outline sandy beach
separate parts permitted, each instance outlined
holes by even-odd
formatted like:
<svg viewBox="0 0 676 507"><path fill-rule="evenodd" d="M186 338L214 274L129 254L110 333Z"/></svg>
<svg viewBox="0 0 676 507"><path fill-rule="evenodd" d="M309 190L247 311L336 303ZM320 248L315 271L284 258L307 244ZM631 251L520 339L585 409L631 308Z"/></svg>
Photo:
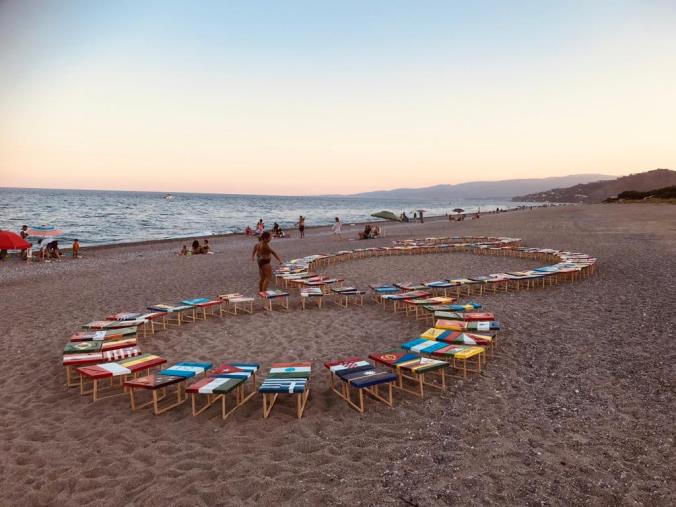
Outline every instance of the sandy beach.
<svg viewBox="0 0 676 507"><path fill-rule="evenodd" d="M183 240L82 250L84 259L27 265L18 261L0 263L2 372L0 504L5 505L320 505L673 505L676 501L674 481L674 310L676 298L676 206L639 204L575 206L486 215L480 219L454 223L442 219L386 226L386 238L365 242L352 241L361 227L344 227L344 241L336 241L326 227L309 230L305 238L274 239L272 246L283 259L342 249L391 244L391 240L431 236L480 235L520 237L527 246L573 250L598 257L598 276L572 284L477 298L487 310L495 312L505 328L500 355L489 361L486 371L465 381L453 380L446 393L432 393L423 400L396 392L394 408L370 401L363 417L330 391L323 361L396 348L429 327L374 305L345 309L335 305L301 311L297 300L292 300L293 312L273 311L211 319L139 339L143 349L171 360L260 361L262 377L273 361L313 360L312 392L303 419L296 419L291 400L280 399L269 419L264 419L258 395L225 422L216 408L192 418L189 402L156 418L147 409L132 414L126 396L94 403L65 386L61 352L70 335L85 323L114 312L140 310L151 304L238 291L254 295L258 270L250 258L253 240L242 236L209 239L215 255L176 257ZM537 261L456 253L356 260L322 270L361 288L375 282L422 281L536 267Z"/></svg>

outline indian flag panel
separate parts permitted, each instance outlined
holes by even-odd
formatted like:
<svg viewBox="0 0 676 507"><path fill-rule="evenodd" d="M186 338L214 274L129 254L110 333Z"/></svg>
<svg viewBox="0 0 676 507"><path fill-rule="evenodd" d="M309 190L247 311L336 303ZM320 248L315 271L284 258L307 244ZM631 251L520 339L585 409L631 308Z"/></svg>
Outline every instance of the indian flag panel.
<svg viewBox="0 0 676 507"><path fill-rule="evenodd" d="M270 377L276 378L280 378L309 377L311 373L311 367L283 367L281 368L271 368L270 373Z"/></svg>

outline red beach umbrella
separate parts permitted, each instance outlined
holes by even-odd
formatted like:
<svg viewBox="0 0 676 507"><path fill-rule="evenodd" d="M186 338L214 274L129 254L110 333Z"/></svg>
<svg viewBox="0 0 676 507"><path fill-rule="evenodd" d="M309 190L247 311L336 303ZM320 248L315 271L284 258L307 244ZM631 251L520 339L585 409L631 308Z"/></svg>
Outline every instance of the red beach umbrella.
<svg viewBox="0 0 676 507"><path fill-rule="evenodd" d="M31 244L23 239L17 234L11 231L0 230L0 249L4 250L25 249L29 248Z"/></svg>

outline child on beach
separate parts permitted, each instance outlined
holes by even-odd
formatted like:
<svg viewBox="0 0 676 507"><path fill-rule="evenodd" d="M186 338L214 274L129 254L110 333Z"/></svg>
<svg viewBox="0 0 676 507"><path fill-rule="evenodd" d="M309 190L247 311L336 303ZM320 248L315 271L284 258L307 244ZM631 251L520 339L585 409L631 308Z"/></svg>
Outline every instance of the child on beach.
<svg viewBox="0 0 676 507"><path fill-rule="evenodd" d="M182 256L187 256L188 254L188 249L186 244L183 244L183 245L180 251L177 255Z"/></svg>
<svg viewBox="0 0 676 507"><path fill-rule="evenodd" d="M333 226L332 229L333 233L337 236L337 240L342 240L342 226L339 217L335 217L335 221Z"/></svg>
<svg viewBox="0 0 676 507"><path fill-rule="evenodd" d="M79 241L78 239L74 239L72 247L72 254L73 258L78 258L79 256L79 252L80 246Z"/></svg>

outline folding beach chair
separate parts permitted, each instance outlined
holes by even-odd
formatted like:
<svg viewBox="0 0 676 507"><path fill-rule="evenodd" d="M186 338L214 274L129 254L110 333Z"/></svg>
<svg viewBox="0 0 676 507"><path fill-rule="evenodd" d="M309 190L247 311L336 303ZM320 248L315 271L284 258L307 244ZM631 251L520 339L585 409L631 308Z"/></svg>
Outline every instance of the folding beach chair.
<svg viewBox="0 0 676 507"><path fill-rule="evenodd" d="M396 351L389 351L391 352L371 354L368 356L375 361L390 368L396 374L398 378L397 388L420 397L424 397L424 386L435 388L446 391L445 370L449 364L445 361L422 357L417 354L408 353ZM405 387L403 382L404 378L417 384L417 389L412 389ZM428 382L425 375L431 375L439 379L439 383Z"/></svg>
<svg viewBox="0 0 676 507"><path fill-rule="evenodd" d="M162 364L166 363L166 360L158 356L151 354L143 354L138 356L116 362L112 362L89 366L78 367L76 370L80 377L80 394L83 395L93 394L93 402L116 395L124 394L124 381L131 376L137 377L144 373L149 374L150 370ZM122 391L109 395L99 396L100 391L110 389L118 386ZM105 388L99 388L99 382L106 379L110 381L109 386ZM87 388L87 382L91 382L91 388ZM115 385L114 380L119 379L119 384Z"/></svg>
<svg viewBox="0 0 676 507"><path fill-rule="evenodd" d="M124 385L129 393L132 412L147 406L153 406L153 415L159 415L184 403L187 399L185 392L185 380L203 374L212 367L212 363L206 362L179 362L154 374L125 381ZM151 391L151 400L141 404L136 404L136 390ZM159 403L169 395L168 390L169 386L175 386L176 400L160 408Z"/></svg>
<svg viewBox="0 0 676 507"><path fill-rule="evenodd" d="M194 315L194 320L200 319L207 320L208 315L215 316L216 307L218 307L219 316L221 316L221 306L223 302L220 298L214 300L207 298L192 298L194 299L182 300L181 304L192 306L195 308Z"/></svg>
<svg viewBox="0 0 676 507"><path fill-rule="evenodd" d="M454 370L462 372L463 378L466 378L468 372L473 372L480 373L482 370L482 365L486 363L485 348L480 346L457 345L449 344L444 342L428 340L419 338L403 344L401 349L408 350L421 354L442 358L452 366Z"/></svg>
<svg viewBox="0 0 676 507"><path fill-rule="evenodd" d="M254 363L231 363L221 365L210 372L208 377L200 380L187 387L186 392L191 395L192 411L193 416L199 415L215 403L221 399L221 411L223 420L243 405L256 394L256 373L261 365ZM197 399L198 395L206 395L206 403L201 407L197 407ZM235 403L233 408L228 409L227 398L229 394L233 394ZM252 390L247 394L245 390L246 381L252 378Z"/></svg>
<svg viewBox="0 0 676 507"><path fill-rule="evenodd" d="M292 362L290 363L273 363L269 375L264 381L258 390L263 396L263 412L264 418L268 417L276 401L279 394L292 394L296 396L296 411L298 419L302 417L310 391L307 385L309 381L311 372L311 362Z"/></svg>
<svg viewBox="0 0 676 507"><path fill-rule="evenodd" d="M154 312L161 312L165 314L165 318L164 320L167 325L173 325L180 326L187 320L183 317L187 314L192 315L194 321L195 308L190 305L186 305L182 304L178 305L162 304L162 303L147 307L150 310Z"/></svg>
<svg viewBox="0 0 676 507"><path fill-rule="evenodd" d="M272 311L273 307L273 300L279 300L281 307L287 310L289 309L289 293L281 290L276 289L274 290L269 290L258 293L264 302L264 308L268 310Z"/></svg>
<svg viewBox="0 0 676 507"><path fill-rule="evenodd" d="M218 296L225 304L225 308L221 307L221 317L225 311L226 312L237 316L238 311L250 314L253 314L253 304L255 300L253 297L248 297L238 293L233 293L229 294L223 294Z"/></svg>
<svg viewBox="0 0 676 507"><path fill-rule="evenodd" d="M371 363L359 358L348 358L326 362L325 367L329 370L330 388L352 407L364 414L364 392L391 407L393 406L392 388L398 377L390 372L377 372ZM381 385L386 385L388 390L387 398L380 395L378 390ZM356 389L357 393L358 404L351 400L350 388ZM336 389L336 377L341 381L341 390Z"/></svg>
<svg viewBox="0 0 676 507"><path fill-rule="evenodd" d="M64 353L63 360L63 364L66 369L66 387L76 387L80 386L80 379L76 376L74 380L73 370L81 366L92 365L108 362L113 362L141 355L141 348L136 346L88 352L68 353ZM83 344L88 342L79 342Z"/></svg>
<svg viewBox="0 0 676 507"><path fill-rule="evenodd" d="M338 304L346 308L349 306L350 301L354 302L355 305L363 306L364 300L365 291L360 290L353 287L342 287L338 288L332 288L331 291L337 296L338 300Z"/></svg>
<svg viewBox="0 0 676 507"><path fill-rule="evenodd" d="M317 303L317 307L320 308L322 307L322 301L325 294L320 287L305 287L300 290L301 305L303 310L307 309L306 308L306 301L311 299L315 299Z"/></svg>

